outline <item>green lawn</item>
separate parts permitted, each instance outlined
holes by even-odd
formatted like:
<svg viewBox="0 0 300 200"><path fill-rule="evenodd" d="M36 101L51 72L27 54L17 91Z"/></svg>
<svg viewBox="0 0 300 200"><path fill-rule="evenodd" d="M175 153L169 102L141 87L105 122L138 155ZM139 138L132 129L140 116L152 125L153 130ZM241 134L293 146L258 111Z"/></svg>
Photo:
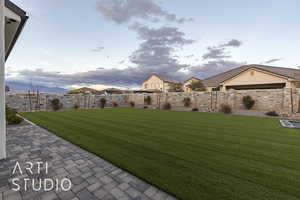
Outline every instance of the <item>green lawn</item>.
<svg viewBox="0 0 300 200"><path fill-rule="evenodd" d="M275 200L300 199L300 130L283 128L279 124L278 119L206 113L166 111L155 110L122 108L99 110L75 110L27 113L22 113L23 116L58 135L104 158L183 200L209 199L213 200L252 199L266 199Z"/></svg>

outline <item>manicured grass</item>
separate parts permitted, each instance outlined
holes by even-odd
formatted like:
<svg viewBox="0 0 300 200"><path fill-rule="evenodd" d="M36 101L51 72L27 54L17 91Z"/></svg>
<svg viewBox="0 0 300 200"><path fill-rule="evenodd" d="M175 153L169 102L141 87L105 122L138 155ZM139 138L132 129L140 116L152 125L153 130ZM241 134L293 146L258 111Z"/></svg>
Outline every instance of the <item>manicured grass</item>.
<svg viewBox="0 0 300 200"><path fill-rule="evenodd" d="M106 159L174 195L183 200L209 199L213 200L252 199L266 199L275 200L300 199L300 130L283 128L279 124L278 119L207 113L182 112L124 108L113 108L115 109L92 110L75 110L46 112L22 113L24 117L46 128L56 134Z"/></svg>

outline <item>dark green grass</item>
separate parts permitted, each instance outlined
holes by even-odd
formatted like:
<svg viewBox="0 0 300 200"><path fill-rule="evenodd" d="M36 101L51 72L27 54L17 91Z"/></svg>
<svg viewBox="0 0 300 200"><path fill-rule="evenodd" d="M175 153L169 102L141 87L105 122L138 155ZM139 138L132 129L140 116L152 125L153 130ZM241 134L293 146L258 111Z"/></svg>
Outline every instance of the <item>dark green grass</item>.
<svg viewBox="0 0 300 200"><path fill-rule="evenodd" d="M213 200L252 199L268 199L273 200L300 199L300 130L283 128L279 124L278 119L206 113L184 112L121 108L94 110L74 110L51 112L22 113L23 116L58 135L106 159L183 200L209 199Z"/></svg>

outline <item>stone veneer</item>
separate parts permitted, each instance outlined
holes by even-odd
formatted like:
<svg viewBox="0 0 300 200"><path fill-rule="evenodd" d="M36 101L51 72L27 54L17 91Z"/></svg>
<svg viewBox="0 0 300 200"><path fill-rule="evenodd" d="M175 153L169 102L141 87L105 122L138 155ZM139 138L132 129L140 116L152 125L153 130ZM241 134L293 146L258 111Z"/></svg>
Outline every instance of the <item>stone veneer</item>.
<svg viewBox="0 0 300 200"><path fill-rule="evenodd" d="M60 99L63 109L74 109L75 104L79 105L81 109L90 109L99 108L99 102L101 98L107 98L107 106L111 106L112 102L116 102L121 106L129 106L130 101L133 101L137 107L144 107L144 98L149 95L152 99L152 105L148 107L157 108L161 108L163 104L167 102L171 104L173 108L183 108L183 100L185 97L189 97L192 103L191 108L197 108L201 111L214 112L219 110L221 104L227 104L231 106L233 110L237 110L244 109L242 99L244 96L249 95L255 100L254 110L259 110L268 111L275 110L281 113L297 113L299 110L299 105L300 89L284 88L286 89L244 90L232 90L225 92L186 92L178 93L174 92L164 93L142 94L116 94L105 96L106 95L78 94L74 95L64 94L30 94L30 98L28 94L6 94L6 101L9 106L21 111L51 110L50 100L56 98Z"/></svg>

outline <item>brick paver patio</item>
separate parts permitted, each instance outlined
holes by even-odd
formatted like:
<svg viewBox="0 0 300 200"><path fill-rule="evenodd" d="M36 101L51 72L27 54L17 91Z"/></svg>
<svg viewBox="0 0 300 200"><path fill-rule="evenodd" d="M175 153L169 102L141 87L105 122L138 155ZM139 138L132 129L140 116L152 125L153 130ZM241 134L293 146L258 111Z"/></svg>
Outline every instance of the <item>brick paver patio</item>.
<svg viewBox="0 0 300 200"><path fill-rule="evenodd" d="M100 199L107 200L174 200L175 198L119 168L95 155L88 152L72 144L37 126L27 123L22 124L24 125L7 127L7 143L8 159L0 161L0 200L13 200L24 199L33 200L37 199L46 200L55 199L68 200L72 199L77 200L81 199L86 200ZM72 183L72 189L66 192L61 189L49 191L39 190L41 191L35 191L29 186L25 192L24 183L19 184L21 191L13 191L12 188L17 188L13 183L13 178L19 178L19 180L23 180L27 178L32 179L39 183L39 179L51 178L53 180L61 180L68 177ZM41 173L38 173L37 167L33 166L33 175L24 168L27 166L26 162L48 162L48 172L45 171L45 163ZM12 174L14 168L19 161L21 167L22 175L18 169L18 173Z"/></svg>

